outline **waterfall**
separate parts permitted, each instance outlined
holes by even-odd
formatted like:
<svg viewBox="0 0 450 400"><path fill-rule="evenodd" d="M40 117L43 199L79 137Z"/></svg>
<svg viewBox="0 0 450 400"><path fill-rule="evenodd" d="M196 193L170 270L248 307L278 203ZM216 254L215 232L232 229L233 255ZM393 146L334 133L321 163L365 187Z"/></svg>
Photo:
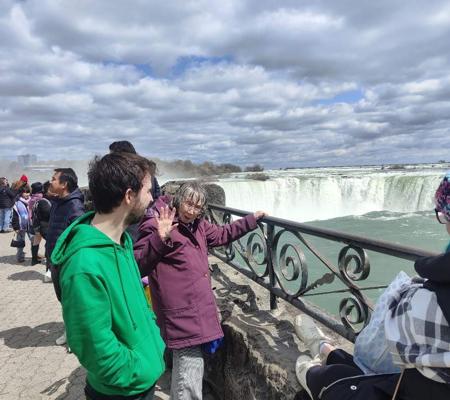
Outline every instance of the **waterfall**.
<svg viewBox="0 0 450 400"><path fill-rule="evenodd" d="M299 221L323 220L350 215L360 215L375 211L388 211L406 213L434 209L433 195L445 171L441 169L432 169L389 171L366 167L362 169L354 168L320 169L283 171L267 171L268 180L262 181L244 178L244 174L238 174L231 179L220 179L218 183L226 192L226 206L247 210L265 210L273 216Z"/></svg>

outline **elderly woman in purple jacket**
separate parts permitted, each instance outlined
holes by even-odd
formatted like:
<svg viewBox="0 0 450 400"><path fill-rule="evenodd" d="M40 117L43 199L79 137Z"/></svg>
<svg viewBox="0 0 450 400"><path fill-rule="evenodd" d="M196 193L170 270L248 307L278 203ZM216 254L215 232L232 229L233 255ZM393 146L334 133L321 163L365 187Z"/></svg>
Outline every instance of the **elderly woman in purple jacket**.
<svg viewBox="0 0 450 400"><path fill-rule="evenodd" d="M214 295L211 286L208 264L208 247L221 246L239 238L257 227L257 220L265 216L262 210L249 215L231 224L220 226L212 224L202 217L206 204L206 191L202 185L194 181L186 183L179 188L173 199L167 196L161 196L149 210L139 226L139 238L135 245L135 256L141 271L141 275L149 275L152 302L162 336L168 347L173 350L173 364L171 388L171 399L202 399L202 382L204 366L202 352L202 345L214 343L223 337Z"/></svg>

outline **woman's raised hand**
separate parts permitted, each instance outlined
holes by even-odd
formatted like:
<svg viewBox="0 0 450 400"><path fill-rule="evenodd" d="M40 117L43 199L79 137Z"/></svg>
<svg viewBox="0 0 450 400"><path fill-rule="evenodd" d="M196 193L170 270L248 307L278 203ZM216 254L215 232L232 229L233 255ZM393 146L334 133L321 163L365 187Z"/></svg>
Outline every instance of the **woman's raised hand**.
<svg viewBox="0 0 450 400"><path fill-rule="evenodd" d="M159 216L160 217L156 216L156 222L159 236L163 241L167 240L170 236L171 231L179 225L177 224L172 224L176 213L176 209L174 207L172 210L168 207L161 207Z"/></svg>

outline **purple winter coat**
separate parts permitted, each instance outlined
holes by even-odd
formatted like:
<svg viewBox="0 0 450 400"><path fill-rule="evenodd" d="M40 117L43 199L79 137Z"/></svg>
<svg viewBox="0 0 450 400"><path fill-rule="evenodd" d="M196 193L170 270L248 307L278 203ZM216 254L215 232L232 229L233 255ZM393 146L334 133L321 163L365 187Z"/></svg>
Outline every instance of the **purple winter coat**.
<svg viewBox="0 0 450 400"><path fill-rule="evenodd" d="M197 345L211 341L223 336L209 274L208 261L208 247L221 246L239 238L258 226L253 213L231 224L221 226L212 224L202 218L194 222L192 231L184 224L176 219L174 223L180 224L171 232L169 241L163 242L157 231L155 213L159 214L160 208L167 205L170 199L164 195L148 210L139 227L139 238L134 247L134 253L142 275L149 274L152 303L163 338L169 348L178 349Z"/></svg>

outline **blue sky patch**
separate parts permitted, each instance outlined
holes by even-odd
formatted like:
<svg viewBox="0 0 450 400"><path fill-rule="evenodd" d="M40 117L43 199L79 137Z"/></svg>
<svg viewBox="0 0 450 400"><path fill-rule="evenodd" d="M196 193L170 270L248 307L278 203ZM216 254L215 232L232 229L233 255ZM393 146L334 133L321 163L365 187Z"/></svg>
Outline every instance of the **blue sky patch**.
<svg viewBox="0 0 450 400"><path fill-rule="evenodd" d="M213 65L223 63L228 63L232 62L232 57L230 56L212 57L208 57L192 55L188 56L178 57L176 64L172 68L171 72L173 76L179 76L184 74L184 72L200 64L209 64Z"/></svg>
<svg viewBox="0 0 450 400"><path fill-rule="evenodd" d="M339 103L355 103L364 98L364 94L361 89L355 89L357 90L353 90L340 93L332 98L316 100L313 105L329 105Z"/></svg>

